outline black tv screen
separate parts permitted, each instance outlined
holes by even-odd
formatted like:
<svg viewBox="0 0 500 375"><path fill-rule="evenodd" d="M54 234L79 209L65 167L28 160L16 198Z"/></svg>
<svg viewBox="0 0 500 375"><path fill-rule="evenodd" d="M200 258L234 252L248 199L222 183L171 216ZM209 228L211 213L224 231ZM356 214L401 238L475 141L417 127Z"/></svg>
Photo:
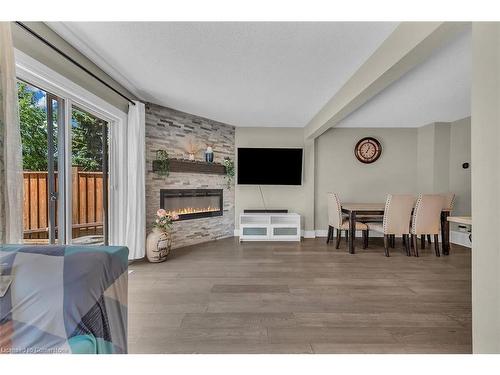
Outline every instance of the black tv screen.
<svg viewBox="0 0 500 375"><path fill-rule="evenodd" d="M237 175L238 184L273 185L302 185L302 170L303 150L299 148L238 148Z"/></svg>

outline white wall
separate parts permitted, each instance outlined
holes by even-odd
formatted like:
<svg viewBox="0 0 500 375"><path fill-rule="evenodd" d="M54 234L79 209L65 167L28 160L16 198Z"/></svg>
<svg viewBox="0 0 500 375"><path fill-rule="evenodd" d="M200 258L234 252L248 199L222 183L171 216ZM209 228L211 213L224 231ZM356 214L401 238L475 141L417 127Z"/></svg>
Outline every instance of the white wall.
<svg viewBox="0 0 500 375"><path fill-rule="evenodd" d="M472 32L473 45L472 100L471 148L472 156L472 206L473 228L472 269L472 309L473 331L473 353L500 353L500 243L498 236L500 225L500 154L497 149L500 142L500 23L484 23L473 23Z"/></svg>
<svg viewBox="0 0 500 375"><path fill-rule="evenodd" d="M451 138L450 133L451 123L437 122L418 128L417 166L418 176L417 184L419 192L424 193L439 193L449 191L450 146Z"/></svg>
<svg viewBox="0 0 500 375"><path fill-rule="evenodd" d="M434 134L434 182L433 186L434 188L433 193L449 192L450 188L449 181L450 157L450 131L451 123L435 123Z"/></svg>
<svg viewBox="0 0 500 375"><path fill-rule="evenodd" d="M301 214L303 219L303 228L309 236L315 231L325 231L327 226L326 193L333 191L339 193L343 202L384 202L388 193L438 193L452 191L456 193L457 199L454 215L470 215L470 169L466 170L462 169L463 162L470 161L470 117L451 123L435 123L419 128L332 128L313 141L305 141L300 128L236 128L235 142L237 147L305 147L304 186L262 186L267 208L285 208ZM383 149L382 155L378 161L368 165L360 163L354 156L354 147L358 140L366 136L374 136L381 142ZM257 186L236 186L236 229L239 213L246 208L263 208L262 200Z"/></svg>
<svg viewBox="0 0 500 375"><path fill-rule="evenodd" d="M435 145L434 138L434 124L430 124L417 129L417 183L418 191L425 193L431 193L434 189L434 149Z"/></svg>
<svg viewBox="0 0 500 375"><path fill-rule="evenodd" d="M456 216L471 216L471 168L463 170L462 163L471 161L471 140L470 127L471 119L469 117L449 123L434 123L418 128L417 166L418 176L417 185L420 193L441 193L450 191L456 194L455 206L452 214ZM458 230L458 224L450 223L451 230Z"/></svg>
<svg viewBox="0 0 500 375"><path fill-rule="evenodd" d="M327 218L326 197L327 192L337 192L343 202L384 202L388 193L417 193L417 129L413 128L332 128L320 136L316 142L315 203L315 222L317 230L327 230ZM358 161L354 154L354 148L358 140L367 136L373 136L380 141L383 149L381 157L374 164L364 164Z"/></svg>
<svg viewBox="0 0 500 375"><path fill-rule="evenodd" d="M470 216L471 212L471 170L473 167L471 163L471 117L451 123L450 132L450 146L449 169L449 191L455 192L456 198L453 215L460 216ZM465 170L462 166L466 161L470 164L469 168Z"/></svg>
<svg viewBox="0 0 500 375"><path fill-rule="evenodd" d="M236 147L304 147L304 178L302 186L271 186L265 185L261 186L267 208L284 208L292 212L299 213L302 217L302 230L314 230L313 200L314 196L313 192L314 182L314 142L305 142L302 128L280 128L236 127L235 140ZM235 228L238 229L238 221L239 215L245 209L260 209L264 208L258 186L236 185L235 217L236 216Z"/></svg>

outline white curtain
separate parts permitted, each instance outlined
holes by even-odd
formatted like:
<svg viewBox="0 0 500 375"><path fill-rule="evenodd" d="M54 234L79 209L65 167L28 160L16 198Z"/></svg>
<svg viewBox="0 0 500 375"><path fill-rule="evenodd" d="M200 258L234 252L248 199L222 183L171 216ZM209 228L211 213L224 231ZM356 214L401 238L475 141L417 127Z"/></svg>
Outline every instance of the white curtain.
<svg viewBox="0 0 500 375"><path fill-rule="evenodd" d="M22 156L17 91L14 52L11 30L9 22L0 22L0 150L0 243L21 243L23 235L23 195Z"/></svg>
<svg viewBox="0 0 500 375"><path fill-rule="evenodd" d="M143 103L135 102L135 105L129 104L128 120L127 127L127 194L127 207L125 221L125 234L126 238L125 243L129 250L129 260L144 258L145 254L146 237L145 198L145 107Z"/></svg>

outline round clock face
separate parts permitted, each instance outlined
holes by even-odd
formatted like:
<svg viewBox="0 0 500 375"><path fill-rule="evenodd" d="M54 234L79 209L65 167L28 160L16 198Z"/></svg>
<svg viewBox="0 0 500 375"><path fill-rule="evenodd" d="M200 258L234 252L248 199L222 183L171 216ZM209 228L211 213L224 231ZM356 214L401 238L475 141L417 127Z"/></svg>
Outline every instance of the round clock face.
<svg viewBox="0 0 500 375"><path fill-rule="evenodd" d="M380 157L382 149L379 141L374 138L370 137L366 137L357 142L355 148L355 155L360 162L365 163L372 163L376 161Z"/></svg>

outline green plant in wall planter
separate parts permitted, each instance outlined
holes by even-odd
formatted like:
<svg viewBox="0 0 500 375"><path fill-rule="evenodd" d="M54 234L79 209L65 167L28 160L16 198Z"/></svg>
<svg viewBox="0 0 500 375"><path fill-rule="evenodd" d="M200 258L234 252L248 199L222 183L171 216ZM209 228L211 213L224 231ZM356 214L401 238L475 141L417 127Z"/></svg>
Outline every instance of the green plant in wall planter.
<svg viewBox="0 0 500 375"><path fill-rule="evenodd" d="M227 189L231 189L233 178L234 180L235 172L234 161L232 160L228 157L227 157L225 158L224 159L223 164L225 168L226 175L225 176L227 184Z"/></svg>
<svg viewBox="0 0 500 375"><path fill-rule="evenodd" d="M158 150L156 153L155 168L156 173L163 176L168 176L169 174L170 163L169 158L168 152L165 150Z"/></svg>

